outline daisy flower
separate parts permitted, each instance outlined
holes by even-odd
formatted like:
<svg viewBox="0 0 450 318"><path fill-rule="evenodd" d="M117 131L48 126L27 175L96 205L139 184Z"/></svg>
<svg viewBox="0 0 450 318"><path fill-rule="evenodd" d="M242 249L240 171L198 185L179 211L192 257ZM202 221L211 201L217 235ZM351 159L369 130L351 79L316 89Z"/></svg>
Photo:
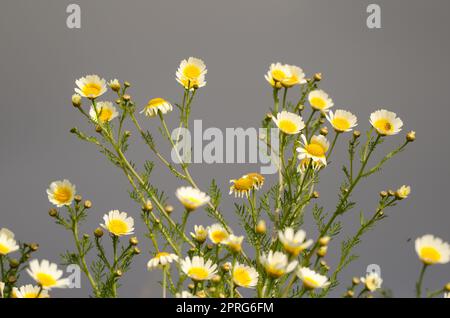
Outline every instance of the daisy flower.
<svg viewBox="0 0 450 318"><path fill-rule="evenodd" d="M229 234L226 230L221 224L217 223L215 223L208 228L208 235L210 240L215 244L220 244L227 240L229 236Z"/></svg>
<svg viewBox="0 0 450 318"><path fill-rule="evenodd" d="M395 196L400 200L408 198L409 195L411 191L411 187L409 186L403 185L395 192Z"/></svg>
<svg viewBox="0 0 450 318"><path fill-rule="evenodd" d="M307 158L311 159L315 162L319 162L325 166L327 164L326 159L326 153L329 148L329 142L324 136L320 135L316 135L312 137L309 143L306 138L304 135L301 136L302 142L301 146L296 149L299 154L297 159L301 160Z"/></svg>
<svg viewBox="0 0 450 318"><path fill-rule="evenodd" d="M62 279L63 271L58 269L56 264L51 263L47 260L42 260L40 264L38 260L33 260L29 263L29 267L27 270L28 274L44 289L58 288L62 288L67 287L69 283L68 279Z"/></svg>
<svg viewBox="0 0 450 318"><path fill-rule="evenodd" d="M226 238L223 242L223 244L228 246L231 250L237 253L239 253L242 249L242 244L244 237L245 236L236 236L232 234L230 234L227 239Z"/></svg>
<svg viewBox="0 0 450 318"><path fill-rule="evenodd" d="M176 195L178 199L188 211L192 211L208 203L211 198L203 192L195 188L191 187L181 187L176 190Z"/></svg>
<svg viewBox="0 0 450 318"><path fill-rule="evenodd" d="M312 245L313 241L311 239L305 242L306 235L305 231L301 230L294 232L293 228L288 227L284 231L279 231L278 235L279 239L282 244L285 251L290 254L294 256L298 256L301 252Z"/></svg>
<svg viewBox="0 0 450 318"><path fill-rule="evenodd" d="M14 233L9 230L5 228L1 228L3 229L0 229L0 255L6 255L19 249L19 245L17 243L14 238Z"/></svg>
<svg viewBox="0 0 450 318"><path fill-rule="evenodd" d="M100 224L103 228L107 230L112 234L116 236L120 236L133 234L134 228L134 221L132 217L128 217L126 212L120 212L117 210L113 210L103 216L104 224Z"/></svg>
<svg viewBox="0 0 450 318"><path fill-rule="evenodd" d="M283 112L278 113L276 117L272 117L273 120L279 129L281 131L286 134L292 135L294 134L298 134L305 126L301 116L297 115L297 114L286 111L281 111Z"/></svg>
<svg viewBox="0 0 450 318"><path fill-rule="evenodd" d="M306 83L305 75L302 69L297 66L290 65L278 63L271 63L269 70L265 76L265 78L269 83L273 87L281 88L281 86L289 88L295 85L302 84Z"/></svg>
<svg viewBox="0 0 450 318"><path fill-rule="evenodd" d="M317 110L323 112L327 112L330 108L334 106L333 100L331 99L327 93L322 90L314 90L309 93L308 98L310 104L314 110Z"/></svg>
<svg viewBox="0 0 450 318"><path fill-rule="evenodd" d="M366 274L366 276L365 277L361 277L360 279L363 284L365 284L365 288L371 292L372 292L380 288L382 288L381 287L383 280L379 275L377 272L373 272Z"/></svg>
<svg viewBox="0 0 450 318"><path fill-rule="evenodd" d="M39 286L34 286L30 284L18 288L14 287L12 291L12 294L14 298L48 298L50 297L48 291L40 288Z"/></svg>
<svg viewBox="0 0 450 318"><path fill-rule="evenodd" d="M423 263L427 265L440 264L444 264L450 262L450 245L446 242L441 239L429 234L423 236L416 239L415 244L415 248L416 252Z"/></svg>
<svg viewBox="0 0 450 318"><path fill-rule="evenodd" d="M298 167L298 171L299 171L303 174L305 173L309 166L310 164L311 166L311 168L315 171L319 171L323 166L322 162L318 161L315 161L309 158L305 158L301 160L299 165Z"/></svg>
<svg viewBox="0 0 450 318"><path fill-rule="evenodd" d="M154 98L152 99L151 99L140 113L144 113L147 117L154 117L160 112L161 114L165 114L173 110L173 107L169 102L162 98Z"/></svg>
<svg viewBox="0 0 450 318"><path fill-rule="evenodd" d="M200 59L193 57L189 57L186 61L186 59L181 62L176 73L176 79L185 89L189 89L191 90L202 87L206 85L205 76L207 72L206 66L204 62Z"/></svg>
<svg viewBox="0 0 450 318"><path fill-rule="evenodd" d="M117 79L113 79L108 82L108 86L114 91L118 92L119 91L121 86L119 80Z"/></svg>
<svg viewBox="0 0 450 318"><path fill-rule="evenodd" d="M297 261L293 261L289 263L288 258L285 254L277 251L275 252L271 251L267 254L263 253L260 258L261 263L265 269L268 275L274 278L278 278L285 274L293 271L297 267L298 263Z"/></svg>
<svg viewBox="0 0 450 318"><path fill-rule="evenodd" d="M249 195L250 191L255 190L259 190L263 186L265 179L263 176L257 173L249 173L238 179L233 179L229 181L232 183L229 194L235 193L235 197L241 197Z"/></svg>
<svg viewBox="0 0 450 318"><path fill-rule="evenodd" d="M202 243L205 241L208 235L208 229L206 229L201 225L195 225L194 228L194 232L191 232L190 234L197 242Z"/></svg>
<svg viewBox="0 0 450 318"><path fill-rule="evenodd" d="M333 113L331 110L327 115L326 113L326 118L337 132L346 132L351 131L356 125L357 127L357 117L350 112L348 111L338 109Z"/></svg>
<svg viewBox="0 0 450 318"><path fill-rule="evenodd" d="M180 293L176 293L175 296L177 298L197 298L199 297L195 296L191 293L187 291L183 291Z"/></svg>
<svg viewBox="0 0 450 318"><path fill-rule="evenodd" d="M94 106L91 106L89 113L90 116L93 121L102 123L109 122L118 116L119 114L116 108L111 102L107 101L102 101L97 103L96 107L97 111L95 110ZM97 116L97 112L98 112L98 119Z"/></svg>
<svg viewBox="0 0 450 318"><path fill-rule="evenodd" d="M97 75L88 75L77 80L76 79L76 84L79 88L75 88L75 92L84 97L92 99L96 98L102 95L106 92L107 88L106 84L106 80L102 78L102 79Z"/></svg>
<svg viewBox="0 0 450 318"><path fill-rule="evenodd" d="M305 288L310 289L325 288L330 285L330 282L329 282L327 277L320 274L306 267L302 267L297 270L297 274L298 278L302 281Z"/></svg>
<svg viewBox="0 0 450 318"><path fill-rule="evenodd" d="M67 206L71 205L73 201L74 197L76 193L76 187L69 180L65 179L62 181L55 181L51 183L47 191L48 198L50 202L58 207Z"/></svg>
<svg viewBox="0 0 450 318"><path fill-rule="evenodd" d="M210 280L216 273L217 271L217 265L212 263L212 261L210 260L205 261L203 257L198 256L194 256L192 259L188 257L181 261L181 268L184 273L192 279L196 281Z"/></svg>
<svg viewBox="0 0 450 318"><path fill-rule="evenodd" d="M165 252L159 252L152 259L151 258L147 264L148 271L149 270L153 270L153 269L162 267L174 262L178 261L178 257L176 254Z"/></svg>
<svg viewBox="0 0 450 318"><path fill-rule="evenodd" d="M245 265L237 263L233 268L232 275L233 282L238 286L246 288L252 288L256 286L258 282L259 275L255 268Z"/></svg>
<svg viewBox="0 0 450 318"><path fill-rule="evenodd" d="M380 135L385 136L390 135L394 135L400 132L403 125L403 123L401 119L397 117L397 115L393 112L388 111L383 109L373 112L370 116L370 121L371 125L375 128Z"/></svg>

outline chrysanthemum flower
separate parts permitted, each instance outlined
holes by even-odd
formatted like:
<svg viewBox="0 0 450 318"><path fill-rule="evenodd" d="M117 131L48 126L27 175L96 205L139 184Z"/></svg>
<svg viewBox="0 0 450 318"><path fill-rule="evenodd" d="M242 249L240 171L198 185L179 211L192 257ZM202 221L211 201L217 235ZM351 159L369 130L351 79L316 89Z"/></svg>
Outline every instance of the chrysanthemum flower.
<svg viewBox="0 0 450 318"><path fill-rule="evenodd" d="M429 234L416 239L415 244L415 248L416 252L423 263L427 265L440 264L444 264L450 262L450 245L446 242L441 239Z"/></svg>
<svg viewBox="0 0 450 318"><path fill-rule="evenodd" d="M104 94L107 89L106 84L106 80L102 78L102 79L97 75L88 75L77 80L76 79L76 84L79 88L75 88L75 92L84 97L93 99L98 97Z"/></svg>
<svg viewBox="0 0 450 318"><path fill-rule="evenodd" d="M314 90L309 93L308 98L310 104L313 109L323 112L327 112L330 108L334 106L334 105L333 101L325 91L318 89L320 90Z"/></svg>
<svg viewBox="0 0 450 318"><path fill-rule="evenodd" d="M231 250L237 253L239 253L242 249L242 244L244 237L245 236L236 236L232 234L230 234L227 239L226 238L223 242L223 244L228 246Z"/></svg>
<svg viewBox="0 0 450 318"><path fill-rule="evenodd" d="M211 279L217 271L217 265L212 263L212 261L210 260L205 261L203 257L198 256L194 256L192 259L188 257L181 261L181 268L184 273L192 279L196 281L202 281Z"/></svg>
<svg viewBox="0 0 450 318"><path fill-rule="evenodd" d="M320 161L315 161L309 158L305 158L301 160L298 167L298 171L299 171L304 174L310 165L313 170L316 171L320 170L323 166L322 162Z"/></svg>
<svg viewBox="0 0 450 318"><path fill-rule="evenodd" d="M370 116L370 121L371 125L375 128L380 135L385 136L390 135L394 135L400 132L403 125L403 123L401 119L397 117L397 115L393 112L388 111L383 109L373 112Z"/></svg>
<svg viewBox="0 0 450 318"><path fill-rule="evenodd" d="M14 233L9 230L5 228L1 228L3 229L0 229L0 255L6 255L19 249L19 246L14 238Z"/></svg>
<svg viewBox="0 0 450 318"><path fill-rule="evenodd" d="M366 289L372 292L380 288L382 288L381 287L383 280L379 275L377 272L372 272L367 274L365 275L367 276L359 278L363 284L365 284Z"/></svg>
<svg viewBox="0 0 450 318"><path fill-rule="evenodd" d="M178 199L183 205L187 210L192 211L208 203L211 198L203 192L195 188L191 187L181 187L176 190L176 195Z"/></svg>
<svg viewBox="0 0 450 318"><path fill-rule="evenodd" d="M202 243L205 241L208 235L208 229L206 229L201 225L195 225L194 228L194 232L191 232L190 234L197 242Z"/></svg>
<svg viewBox="0 0 450 318"><path fill-rule="evenodd" d="M282 244L285 251L290 254L294 256L298 256L301 252L312 245L313 241L312 239L305 241L306 235L305 231L301 230L294 232L293 228L288 227L284 231L279 231L278 235L279 239Z"/></svg>
<svg viewBox="0 0 450 318"><path fill-rule="evenodd" d="M408 198L409 195L411 191L411 187L409 186L403 185L395 192L395 196L400 200Z"/></svg>
<svg viewBox="0 0 450 318"><path fill-rule="evenodd" d="M134 228L134 221L132 217L128 217L126 212L120 212L117 210L113 210L103 216L104 224L100 224L103 228L107 230L112 234L116 236L130 235L133 234Z"/></svg>
<svg viewBox="0 0 450 318"><path fill-rule="evenodd" d="M13 298L48 298L50 297L48 291L40 288L39 286L34 286L30 284L18 288L14 287L12 291L12 294Z"/></svg>
<svg viewBox="0 0 450 318"><path fill-rule="evenodd" d="M278 278L285 274L293 271L297 267L298 263L297 261L293 261L289 263L287 255L277 251L276 252L271 251L267 254L263 253L260 258L261 263L265 269L268 275L274 278Z"/></svg>
<svg viewBox="0 0 450 318"><path fill-rule="evenodd" d="M62 279L63 271L57 269L57 265L46 260L42 260L40 264L38 260L33 260L29 263L29 267L27 270L28 274L44 289L58 288L62 288L67 287L69 283L68 279Z"/></svg>
<svg viewBox="0 0 450 318"><path fill-rule="evenodd" d="M183 291L180 293L176 293L175 296L177 298L198 298L198 297L187 291Z"/></svg>
<svg viewBox="0 0 450 318"><path fill-rule="evenodd" d="M252 288L256 286L258 282L259 275L257 271L252 267L245 265L237 263L233 268L232 274L233 282L238 286L246 288Z"/></svg>
<svg viewBox="0 0 450 318"><path fill-rule="evenodd" d="M283 112L278 113L276 117L272 117L273 120L277 126L283 133L291 135L296 134L298 134L305 126L301 116L297 115L297 114L286 111L281 111Z"/></svg>
<svg viewBox="0 0 450 318"><path fill-rule="evenodd" d="M72 204L74 197L76 193L76 187L69 180L65 179L62 181L56 181L52 182L47 190L48 198L50 202L58 207L67 206Z"/></svg>
<svg viewBox="0 0 450 318"><path fill-rule="evenodd" d="M325 165L327 164L326 159L326 153L329 148L329 142L323 135L319 135L312 136L310 143L303 134L302 137L302 142L301 146L296 149L299 154L297 159L302 160L306 158L311 159L316 162L321 162L321 164Z"/></svg>
<svg viewBox="0 0 450 318"><path fill-rule="evenodd" d="M284 65L278 62L279 63L272 63L269 70L265 76L265 78L271 86L279 88L284 87L292 87L292 86L306 83L305 75L302 69L296 66L285 64Z"/></svg>
<svg viewBox="0 0 450 318"><path fill-rule="evenodd" d="M89 113L90 116L93 121L102 123L109 122L118 116L119 114L116 108L111 102L107 101L102 101L97 103L96 107L97 113L95 109L94 106L91 106ZM97 119L97 114L98 112L98 117Z"/></svg>
<svg viewBox="0 0 450 318"><path fill-rule="evenodd" d="M326 118L337 132L346 132L351 131L356 125L357 127L357 117L350 112L348 111L338 109L333 113L331 110L327 115L326 113Z"/></svg>
<svg viewBox="0 0 450 318"><path fill-rule="evenodd" d="M229 194L235 193L235 197L241 197L249 195L250 191L255 190L259 190L263 186L265 179L263 176L257 173L249 173L238 179L234 179L230 180L230 183L233 183L230 189Z"/></svg>
<svg viewBox="0 0 450 318"><path fill-rule="evenodd" d="M200 59L193 57L189 57L188 59L181 62L179 67L176 73L176 80L186 89L193 89L202 87L206 85L205 76L207 72L206 66L204 62Z"/></svg>
<svg viewBox="0 0 450 318"><path fill-rule="evenodd" d="M298 278L302 281L305 288L309 289L326 288L330 283L327 277L320 274L306 267L302 267L297 270L297 274Z"/></svg>
<svg viewBox="0 0 450 318"><path fill-rule="evenodd" d="M108 82L108 86L114 91L119 91L121 86L119 80L117 79L113 79Z"/></svg>
<svg viewBox="0 0 450 318"><path fill-rule="evenodd" d="M156 116L159 112L163 114L165 114L173 110L173 107L169 102L162 98L155 98L151 99L140 113L144 113L147 117L152 117Z"/></svg>
<svg viewBox="0 0 450 318"><path fill-rule="evenodd" d="M165 266L175 261L175 262L178 261L178 257L176 254L165 252L159 252L152 259L151 258L147 264L148 271L149 270L151 270Z"/></svg>
<svg viewBox="0 0 450 318"><path fill-rule="evenodd" d="M208 228L208 235L211 241L215 244L223 244L225 240L227 240L230 234L227 231L221 224L217 223L215 223Z"/></svg>

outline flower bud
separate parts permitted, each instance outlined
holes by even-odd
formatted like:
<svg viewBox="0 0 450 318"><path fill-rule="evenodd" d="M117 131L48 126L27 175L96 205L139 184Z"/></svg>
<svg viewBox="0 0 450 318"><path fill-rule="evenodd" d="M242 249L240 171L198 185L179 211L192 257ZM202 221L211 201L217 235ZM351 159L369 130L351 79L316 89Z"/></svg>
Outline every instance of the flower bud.
<svg viewBox="0 0 450 318"><path fill-rule="evenodd" d="M39 244L35 243L31 243L29 246L32 252L36 252L39 248Z"/></svg>
<svg viewBox="0 0 450 318"><path fill-rule="evenodd" d="M80 195L75 195L74 198L75 202L79 203L80 202L82 201L82 196Z"/></svg>
<svg viewBox="0 0 450 318"><path fill-rule="evenodd" d="M272 113L267 113L265 119L268 121L272 120L273 116Z"/></svg>
<svg viewBox="0 0 450 318"><path fill-rule="evenodd" d="M128 94L126 94L122 96L122 99L127 102L129 102L131 100L131 96Z"/></svg>
<svg viewBox="0 0 450 318"><path fill-rule="evenodd" d="M257 224L256 229L255 229L257 234L262 234L266 233L267 230L266 223L264 220L259 220Z"/></svg>
<svg viewBox="0 0 450 318"><path fill-rule="evenodd" d="M11 268L17 268L20 264L18 260L16 259L10 259L9 263Z"/></svg>
<svg viewBox="0 0 450 318"><path fill-rule="evenodd" d="M388 190L388 195L391 196L395 196L395 192L391 189Z"/></svg>
<svg viewBox="0 0 450 318"><path fill-rule="evenodd" d="M198 291L196 294L197 297L202 298L206 298L206 295L205 291L201 290L203 291Z"/></svg>
<svg viewBox="0 0 450 318"><path fill-rule="evenodd" d="M123 274L122 270L118 269L114 272L114 273L116 277L121 277Z"/></svg>
<svg viewBox="0 0 450 318"><path fill-rule="evenodd" d="M324 127L320 129L320 134L324 136L327 136L329 132L327 127Z"/></svg>
<svg viewBox="0 0 450 318"><path fill-rule="evenodd" d="M125 81L124 84L124 86L128 88L129 87L132 85L127 81Z"/></svg>
<svg viewBox="0 0 450 318"><path fill-rule="evenodd" d="M323 236L325 237L321 237L319 240L319 244L322 246L327 246L329 243L331 239L329 236Z"/></svg>
<svg viewBox="0 0 450 318"><path fill-rule="evenodd" d="M118 92L119 91L121 86L120 85L119 81L116 79L112 80L108 83L108 84L111 89L116 92Z"/></svg>
<svg viewBox="0 0 450 318"><path fill-rule="evenodd" d="M164 208L164 209L167 214L171 214L174 210L174 207L171 205L166 205Z"/></svg>
<svg viewBox="0 0 450 318"><path fill-rule="evenodd" d="M220 293L219 296L219 298L226 298L226 296L222 293Z"/></svg>
<svg viewBox="0 0 450 318"><path fill-rule="evenodd" d="M349 297L353 297L354 295L354 291L353 290L349 290L346 292L346 296Z"/></svg>
<svg viewBox="0 0 450 318"><path fill-rule="evenodd" d="M136 246L136 244L137 246L139 242L137 238L137 237L131 237L129 240L130 245Z"/></svg>
<svg viewBox="0 0 450 318"><path fill-rule="evenodd" d="M416 135L415 131L410 131L408 134L407 132L406 139L408 142L412 142L415 141L416 137Z"/></svg>
<svg viewBox="0 0 450 318"><path fill-rule="evenodd" d="M446 291L450 292L450 282L446 284L444 288L445 288Z"/></svg>
<svg viewBox="0 0 450 318"><path fill-rule="evenodd" d="M83 239L88 240L90 237L88 234L83 234Z"/></svg>
<svg viewBox="0 0 450 318"><path fill-rule="evenodd" d="M138 247L134 247L133 250L133 252L135 255L139 255L141 252L139 248Z"/></svg>
<svg viewBox="0 0 450 318"><path fill-rule="evenodd" d="M361 136L361 132L357 130L356 129L353 133L354 140L355 139L356 139L360 137Z"/></svg>
<svg viewBox="0 0 450 318"><path fill-rule="evenodd" d="M101 238L104 234L103 230L99 227L100 228L95 229L94 233L95 237L100 238Z"/></svg>
<svg viewBox="0 0 450 318"><path fill-rule="evenodd" d="M315 73L314 76L314 80L317 81L317 82L322 80L322 73L318 72L319 73Z"/></svg>
<svg viewBox="0 0 450 318"><path fill-rule="evenodd" d="M121 99L116 99L115 102L118 106L119 105L121 104Z"/></svg>
<svg viewBox="0 0 450 318"><path fill-rule="evenodd" d="M316 199L320 197L320 193L317 191L315 191L311 194L311 198Z"/></svg>
<svg viewBox="0 0 450 318"><path fill-rule="evenodd" d="M102 129L100 125L98 125L95 127L95 131L98 133L102 133Z"/></svg>
<svg viewBox="0 0 450 318"><path fill-rule="evenodd" d="M232 267L230 262L227 262L223 264L222 267L223 271L226 271L227 272L231 270L231 266Z"/></svg>
<svg viewBox="0 0 450 318"><path fill-rule="evenodd" d="M353 277L352 280L352 284L355 285L359 285L360 283L360 278L356 277Z"/></svg>
<svg viewBox="0 0 450 318"><path fill-rule="evenodd" d="M388 192L386 191L381 191L380 194L381 197L384 198L388 196Z"/></svg>
<svg viewBox="0 0 450 318"><path fill-rule="evenodd" d="M303 104L299 104L297 108L299 111L303 111L305 107Z"/></svg>
<svg viewBox="0 0 450 318"><path fill-rule="evenodd" d="M92 206L92 202L90 200L86 200L84 203L84 207L87 209L90 209Z"/></svg>
<svg viewBox="0 0 450 318"><path fill-rule="evenodd" d="M144 212L145 211L151 211L153 210L153 206L151 201L150 200L146 200L146 201L142 208Z"/></svg>
<svg viewBox="0 0 450 318"><path fill-rule="evenodd" d="M195 287L196 286L192 283L188 285L188 289L193 290Z"/></svg>
<svg viewBox="0 0 450 318"><path fill-rule="evenodd" d="M79 94L75 94L73 95L72 96L72 105L75 107L80 107L81 105L82 98L81 97Z"/></svg>
<svg viewBox="0 0 450 318"><path fill-rule="evenodd" d="M14 284L17 280L17 279L14 275L10 275L8 278L8 282L11 284Z"/></svg>
<svg viewBox="0 0 450 318"><path fill-rule="evenodd" d="M48 213L50 217L56 217L58 215L58 211L54 208L51 208Z"/></svg>
<svg viewBox="0 0 450 318"><path fill-rule="evenodd" d="M221 280L221 276L219 275L214 275L211 280L212 280L213 283L219 283Z"/></svg>
<svg viewBox="0 0 450 318"><path fill-rule="evenodd" d="M328 250L327 246L322 246L318 249L317 254L320 257L324 257L327 253L327 248Z"/></svg>

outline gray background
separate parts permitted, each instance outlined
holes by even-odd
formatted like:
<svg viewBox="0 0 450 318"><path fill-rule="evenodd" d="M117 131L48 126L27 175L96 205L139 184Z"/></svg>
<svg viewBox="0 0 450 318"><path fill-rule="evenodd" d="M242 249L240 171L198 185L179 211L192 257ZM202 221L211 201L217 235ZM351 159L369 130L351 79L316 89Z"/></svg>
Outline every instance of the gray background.
<svg viewBox="0 0 450 318"><path fill-rule="evenodd" d="M45 192L49 182L67 177L77 185L79 192L95 203L84 231L91 233L105 212L115 208L126 211L137 218L138 210L127 194L127 183L118 170L103 159L92 146L83 143L68 133L72 126L87 127L70 103L75 79L94 72L108 79L116 77L134 83L130 93L141 106L151 97L162 96L172 101L179 101L182 91L174 79L179 60L195 55L205 60L208 70L206 88L200 90L191 117L203 119L203 127L258 127L262 116L271 105L271 92L263 76L271 62L279 61L299 65L309 74L319 71L325 73L322 87L330 93L338 106L358 114L361 129L367 129L369 113L382 105L397 112L405 122L405 130L415 129L418 136L417 142L387 165L383 172L364 182L353 198L359 202L359 206L343 218L347 233L355 233L358 211L364 208L368 214L376 203L378 190L412 184L413 196L388 212L389 218L367 236L356 251L362 256L343 273L343 286L333 295L338 296L353 275L363 275L368 264L375 263L381 266L384 286L394 289L396 296L411 297L420 266L410 239L429 232L450 241L448 204L449 172L449 107L448 96L450 65L448 59L450 48L448 39L450 2L444 0L422 1L376 1L382 8L382 30L370 30L365 27L367 1L355 0L266 1L256 0L200 1L137 1L76 1L82 9L82 26L79 31L66 28L66 7L69 1L2 1L0 9L0 179L1 227L11 228L20 240L40 242L41 247L38 257L58 261L60 253L71 247L65 231L53 224L47 215L49 205ZM136 229L141 238L143 255L137 258L120 291L122 296L156 297L160 295L158 271L146 272L149 242L143 238L143 227L139 224ZM229 179L258 168L256 165L193 165L192 172L204 188L214 176L226 193ZM337 147L335 163L325 170L319 189L321 193L320 203L331 209L335 206L337 198L336 188L342 177L339 163L346 155L342 140ZM449 265L438 265L428 272L424 286L435 289L450 280ZM158 169L153 182L172 194L180 184L163 169ZM130 150L130 157L139 163L150 155L138 141ZM53 291L54 297L88 296L86 290ZM225 195L222 211L234 221L233 199ZM198 212L188 225L210 222L203 212ZM404 140L397 135L383 145L384 151ZM304 229L315 237L315 229L309 219ZM180 207L172 195L173 202L179 213ZM144 125L149 128L155 123L149 120Z"/></svg>

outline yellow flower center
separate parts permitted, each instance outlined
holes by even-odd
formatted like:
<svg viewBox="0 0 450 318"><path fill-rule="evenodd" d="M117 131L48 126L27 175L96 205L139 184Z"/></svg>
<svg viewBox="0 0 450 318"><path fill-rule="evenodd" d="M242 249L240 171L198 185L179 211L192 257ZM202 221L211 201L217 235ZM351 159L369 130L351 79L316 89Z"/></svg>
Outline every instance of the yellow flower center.
<svg viewBox="0 0 450 318"><path fill-rule="evenodd" d="M160 252L156 254L155 258L160 258L165 256L169 256L170 254L167 252Z"/></svg>
<svg viewBox="0 0 450 318"><path fill-rule="evenodd" d="M283 245L283 246L286 251L287 252L292 255L294 256L298 256L303 250L303 247L301 246L293 246L286 244Z"/></svg>
<svg viewBox="0 0 450 318"><path fill-rule="evenodd" d="M110 121L113 114L112 110L108 108L102 108L100 111L99 116L99 120L102 122L106 122Z"/></svg>
<svg viewBox="0 0 450 318"><path fill-rule="evenodd" d="M225 231L219 230L211 233L211 237L213 242L217 244L218 243L220 243L226 239L227 239L229 235Z"/></svg>
<svg viewBox="0 0 450 318"><path fill-rule="evenodd" d="M345 131L349 129L350 127L350 123L346 118L340 117L336 117L334 118L333 119L332 124L335 129L339 131Z"/></svg>
<svg viewBox="0 0 450 318"><path fill-rule="evenodd" d="M285 80L286 76L286 73L283 71L279 69L276 69L272 71L272 75L273 79L280 82Z"/></svg>
<svg viewBox="0 0 450 318"><path fill-rule="evenodd" d="M310 103L313 107L318 109L320 110L326 107L327 105L327 103L323 98L319 97L313 97L312 99L311 97Z"/></svg>
<svg viewBox="0 0 450 318"><path fill-rule="evenodd" d="M193 64L188 64L183 70L183 75L192 80L193 79L197 79L201 74L201 70L197 65Z"/></svg>
<svg viewBox="0 0 450 318"><path fill-rule="evenodd" d="M0 255L5 255L9 253L10 252L10 248L9 247L5 245L0 243Z"/></svg>
<svg viewBox="0 0 450 318"><path fill-rule="evenodd" d="M102 87L99 84L95 83L89 83L85 85L82 90L84 95L90 97L96 97L100 94L101 90Z"/></svg>
<svg viewBox="0 0 450 318"><path fill-rule="evenodd" d="M23 298L38 298L38 294L34 292L28 292L30 293L25 293L23 296Z"/></svg>
<svg viewBox="0 0 450 318"><path fill-rule="evenodd" d="M245 287L250 285L252 280L250 275L249 271L244 268L238 268L234 270L233 274L233 278L236 283L237 284L241 286Z"/></svg>
<svg viewBox="0 0 450 318"><path fill-rule="evenodd" d="M374 124L375 127L379 132L384 133L390 133L393 129L394 128L391 122L386 119L378 119Z"/></svg>
<svg viewBox="0 0 450 318"><path fill-rule="evenodd" d="M56 201L62 204L69 202L72 196L72 189L66 186L60 186L55 189L53 196Z"/></svg>
<svg viewBox="0 0 450 318"><path fill-rule="evenodd" d="M279 129L285 133L290 134L296 133L298 129L298 126L292 121L287 119L283 119L278 121L278 125Z"/></svg>
<svg viewBox="0 0 450 318"><path fill-rule="evenodd" d="M272 277L277 278L281 277L285 272L284 269L275 267L270 265L266 267L266 269L267 273Z"/></svg>
<svg viewBox="0 0 450 318"><path fill-rule="evenodd" d="M129 229L128 224L124 221L120 219L114 219L109 222L107 226L109 231L114 234L118 236L123 235L128 233Z"/></svg>
<svg viewBox="0 0 450 318"><path fill-rule="evenodd" d="M254 182L255 182L259 185L263 184L265 179L263 176L257 173L250 173L246 175L249 178L254 180Z"/></svg>
<svg viewBox="0 0 450 318"><path fill-rule="evenodd" d="M311 143L306 146L306 151L311 155L317 157L324 157L325 153L325 149L319 144L313 143Z"/></svg>
<svg viewBox="0 0 450 318"><path fill-rule="evenodd" d="M161 105L166 102L163 98L156 98L152 99L148 102L147 107L157 107Z"/></svg>
<svg viewBox="0 0 450 318"><path fill-rule="evenodd" d="M252 178L247 177L244 177L239 179L234 182L234 188L239 191L247 191L251 190L254 184L254 180L253 182Z"/></svg>
<svg viewBox="0 0 450 318"><path fill-rule="evenodd" d="M208 278L209 272L203 267L191 267L188 271L188 276L194 279L195 280L204 280Z"/></svg>
<svg viewBox="0 0 450 318"><path fill-rule="evenodd" d="M303 279L303 283L306 288L312 289L316 288L319 284L317 281L310 277L304 277Z"/></svg>
<svg viewBox="0 0 450 318"><path fill-rule="evenodd" d="M430 265L433 264L437 263L441 258L441 254L440 253L436 248L432 247L423 247L420 251L420 257L425 263Z"/></svg>
<svg viewBox="0 0 450 318"><path fill-rule="evenodd" d="M38 273L36 276L37 281L44 287L50 287L55 286L57 282L55 278L51 275L46 273Z"/></svg>

